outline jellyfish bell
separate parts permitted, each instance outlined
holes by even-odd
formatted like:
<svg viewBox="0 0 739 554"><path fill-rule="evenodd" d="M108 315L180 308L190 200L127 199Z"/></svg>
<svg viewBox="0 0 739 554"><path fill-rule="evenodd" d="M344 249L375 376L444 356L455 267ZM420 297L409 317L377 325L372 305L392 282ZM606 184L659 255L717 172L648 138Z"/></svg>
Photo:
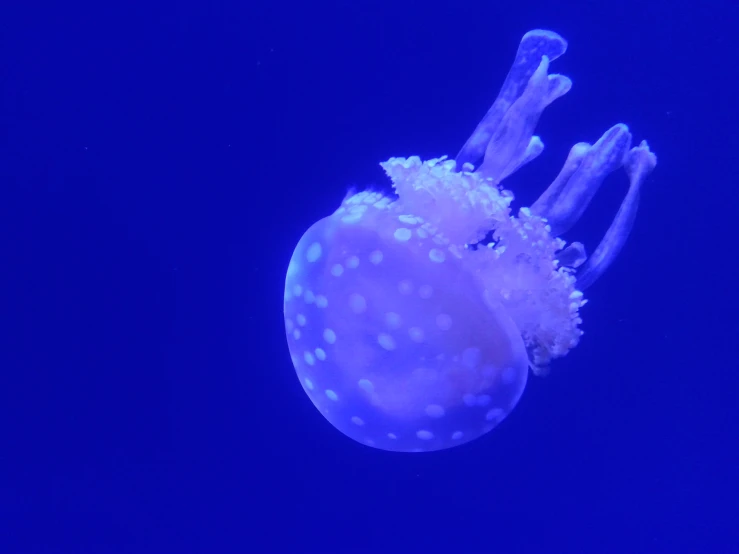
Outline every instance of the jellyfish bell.
<svg viewBox="0 0 739 554"><path fill-rule="evenodd" d="M488 425L504 415L500 408L515 405L525 385L529 361L519 330L499 301L493 297L485 298L483 281L456 256L418 220L382 206L382 197L371 193L359 198L369 202L351 205L368 208L357 221L348 209L318 222L302 237L293 259L295 279L288 279L287 323L293 361L306 391L319 409L341 431L368 444L391 450L443 448L449 438L459 443L477 429L479 421Z"/></svg>
<svg viewBox="0 0 739 554"><path fill-rule="evenodd" d="M510 413L522 395L529 370L543 374L552 362L576 346L581 334L579 309L586 303L582 292L610 266L628 236L637 210L640 185L657 161L645 143L631 149L630 131L622 123L611 128L595 143L574 145L560 173L531 208L511 209L513 195L500 184L505 178L543 151L543 142L532 133L543 109L572 86L567 77L549 73L549 63L564 53L567 43L558 35L548 31L531 31L523 37L513 66L495 102L455 159L392 158L381 164L392 183L397 197L375 192L350 194L334 213L311 226L296 246L287 271L284 311L289 350L300 382L312 402L337 429L363 444L387 450L413 452L438 450L469 442L490 431ZM607 233L589 258L581 242L568 244L559 236L574 225L607 175L624 165L631 181L628 192Z"/></svg>

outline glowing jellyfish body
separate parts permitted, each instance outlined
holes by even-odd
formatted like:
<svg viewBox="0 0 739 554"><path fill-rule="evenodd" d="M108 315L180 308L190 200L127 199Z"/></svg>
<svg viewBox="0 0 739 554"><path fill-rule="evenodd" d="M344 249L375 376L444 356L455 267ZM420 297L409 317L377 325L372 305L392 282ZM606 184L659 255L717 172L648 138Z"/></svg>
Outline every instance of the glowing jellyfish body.
<svg viewBox="0 0 739 554"><path fill-rule="evenodd" d="M543 151L543 143L532 132L544 107L568 91L572 83L564 76L548 73L549 63L564 53L567 43L555 33L537 30L526 34L498 98L455 159L393 158L381 164L392 181L397 198L374 192L361 192L348 197L337 211L313 225L302 237L293 253L286 279L284 312L289 349L298 376L311 401L338 430L361 443L387 450L415 452L444 449L473 440L491 430L511 412L523 392L529 368L538 374L576 345L581 334L579 310L585 302L581 291L595 281L615 258L628 235L636 213L640 184L657 162L645 142L631 149L631 136L625 124L615 125L593 144L575 144L560 174L532 206L511 212L512 194L500 186L501 181ZM627 195L601 243L588 258L581 243L566 244L559 236L576 222L607 175L623 165L631 179Z"/></svg>

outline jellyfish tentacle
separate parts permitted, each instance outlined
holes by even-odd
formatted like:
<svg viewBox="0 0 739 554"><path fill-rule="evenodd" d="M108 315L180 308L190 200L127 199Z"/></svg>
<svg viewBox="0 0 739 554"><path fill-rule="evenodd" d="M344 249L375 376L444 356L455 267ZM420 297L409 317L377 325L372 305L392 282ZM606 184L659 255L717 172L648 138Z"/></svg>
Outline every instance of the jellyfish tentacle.
<svg viewBox="0 0 739 554"><path fill-rule="evenodd" d="M523 154L518 160L511 162L503 172L500 178L502 180L519 170L520 168L529 163L539 156L544 151L544 144L540 137L536 135L531 137L528 145Z"/></svg>
<svg viewBox="0 0 739 554"><path fill-rule="evenodd" d="M625 157L631 145L631 135L626 124L617 124L607 131L603 135L582 157L577 168L564 185L558 193L547 190L541 198L535 202L532 212L547 219L553 235L560 236L572 227L579 219L600 187L606 176L623 165Z"/></svg>
<svg viewBox="0 0 739 554"><path fill-rule="evenodd" d="M539 66L545 55L551 62L564 54L567 48L567 42L559 35L551 31L541 30L534 30L525 34L521 41L513 64L496 99L493 104L455 158L459 169L468 162L474 166L483 156L487 146L502 121L504 116L518 98L522 95L528 84L530 79Z"/></svg>
<svg viewBox="0 0 739 554"><path fill-rule="evenodd" d="M525 90L504 115L498 127L491 137L486 149L483 161L477 171L484 176L498 182L514 168L521 165L534 135L534 130L543 111L549 104L567 92L571 86L571 81L562 75L548 75L549 61L548 56L543 56L537 69L531 77Z"/></svg>
<svg viewBox="0 0 739 554"><path fill-rule="evenodd" d="M542 217L551 212L554 205L561 195L568 182L580 165L583 159L593 146L588 143L582 142L576 144L571 148L567 158L560 172L551 184L540 196L531 207L531 212Z"/></svg>
<svg viewBox="0 0 739 554"><path fill-rule="evenodd" d="M578 290L584 290L595 282L607 269L619 253L628 237L633 226L638 208L640 188L647 175L653 170L657 162L656 156L651 152L646 141L642 141L640 145L631 149L627 155L624 164L630 179L629 189L612 223L598 246L583 266L579 270L576 277Z"/></svg>
<svg viewBox="0 0 739 554"><path fill-rule="evenodd" d="M584 245L579 242L572 242L556 254L556 259L561 266L573 268L578 268L586 261L587 257L586 251Z"/></svg>
<svg viewBox="0 0 739 554"><path fill-rule="evenodd" d="M547 93L542 100L541 108L532 120L527 120L528 124L524 130L523 137L530 136L533 132L543 109L555 100L569 91L572 86L571 80L565 76L557 74L549 74L548 79L549 87ZM532 135L530 139L529 143L521 155L515 158L511 159L505 170L500 175L499 180L503 180L540 155L544 149L544 144L538 136ZM501 128L507 123L515 121L512 117L508 119L508 113L501 124ZM514 111L512 108L509 112L512 116ZM495 140L495 136L491 141L492 144ZM522 143L526 140L522 138Z"/></svg>

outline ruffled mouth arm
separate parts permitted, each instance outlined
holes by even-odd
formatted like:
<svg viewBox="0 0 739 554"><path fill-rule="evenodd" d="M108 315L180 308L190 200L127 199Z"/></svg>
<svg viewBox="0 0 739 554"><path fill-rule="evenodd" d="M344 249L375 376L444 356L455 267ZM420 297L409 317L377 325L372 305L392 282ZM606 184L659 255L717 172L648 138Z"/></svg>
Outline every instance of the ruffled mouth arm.
<svg viewBox="0 0 739 554"><path fill-rule="evenodd" d="M628 153L624 164L630 179L629 189L612 223L596 249L579 270L576 276L578 289L584 290L594 283L608 268L621 250L629 235L636 217L639 201L639 192L642 184L646 177L654 168L657 162L656 156L650 151L645 140L640 145L631 149Z"/></svg>

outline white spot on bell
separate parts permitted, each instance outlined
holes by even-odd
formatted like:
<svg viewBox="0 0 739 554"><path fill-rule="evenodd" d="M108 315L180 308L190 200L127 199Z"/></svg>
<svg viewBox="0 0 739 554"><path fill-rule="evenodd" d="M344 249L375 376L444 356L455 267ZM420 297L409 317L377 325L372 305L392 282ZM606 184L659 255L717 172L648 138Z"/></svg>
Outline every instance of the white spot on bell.
<svg viewBox="0 0 739 554"><path fill-rule="evenodd" d="M322 248L320 243L314 241L308 248L306 252L306 258L309 263L316 262L321 256L322 252Z"/></svg>
<svg viewBox="0 0 739 554"><path fill-rule="evenodd" d="M331 274L336 277L338 277L342 275L344 271L343 265L339 264L334 264L331 269Z"/></svg>
<svg viewBox="0 0 739 554"><path fill-rule="evenodd" d="M346 267L352 269L354 269L358 267L360 262L359 258L356 256L350 256L346 261Z"/></svg>
<svg viewBox="0 0 739 554"><path fill-rule="evenodd" d="M425 412L429 417L436 418L440 418L445 415L445 411L443 407L437 404L431 404L425 407Z"/></svg>
<svg viewBox="0 0 739 554"><path fill-rule="evenodd" d="M504 414L503 410L499 408L493 408L486 413L485 418L486 420L491 422L494 421L498 421L503 418Z"/></svg>
<svg viewBox="0 0 739 554"><path fill-rule="evenodd" d="M302 314L297 314L295 319L299 326L305 326L307 321L305 316Z"/></svg>
<svg viewBox="0 0 739 554"><path fill-rule="evenodd" d="M313 354L309 352L305 352L304 354L304 358L305 362L309 365L314 365L315 361L315 358Z"/></svg>
<svg viewBox="0 0 739 554"><path fill-rule="evenodd" d="M385 322L388 328L392 330L398 329L401 325L401 319L398 313L392 312L387 312L385 315Z"/></svg>
<svg viewBox="0 0 739 554"><path fill-rule="evenodd" d="M328 302L327 298L323 295L317 295L315 298L315 303L318 308L326 308L328 304Z"/></svg>
<svg viewBox="0 0 739 554"><path fill-rule="evenodd" d="M383 348L387 350L394 350L396 345L394 340L392 336L386 333L380 333L377 339L379 345Z"/></svg>
<svg viewBox="0 0 739 554"><path fill-rule="evenodd" d="M326 359L326 355L325 351L321 348L316 348L315 351L315 357L319 360L323 361Z"/></svg>
<svg viewBox="0 0 739 554"><path fill-rule="evenodd" d="M351 422L356 425L361 426L365 425L364 424L364 422L360 417L356 416L352 416L351 418Z"/></svg>
<svg viewBox="0 0 739 554"><path fill-rule="evenodd" d="M450 316L446 314L439 314L436 318L436 322L439 329L444 330L449 330L452 325L452 320Z"/></svg>
<svg viewBox="0 0 739 554"><path fill-rule="evenodd" d="M356 314L360 314L365 312L367 308L366 299L361 295L356 293L352 293L349 298L349 305L351 310Z"/></svg>
<svg viewBox="0 0 739 554"><path fill-rule="evenodd" d="M376 265L382 262L383 258L383 254L380 250L375 250L370 254L369 259L372 264Z"/></svg>
<svg viewBox="0 0 739 554"><path fill-rule="evenodd" d="M304 377L304 383L307 389L312 390L314 389L314 385L310 379L306 377L305 379Z"/></svg>
<svg viewBox="0 0 739 554"><path fill-rule="evenodd" d="M330 328L326 328L323 333L323 337L326 342L330 344L334 344L336 340L336 336L335 332L331 329Z"/></svg>
<svg viewBox="0 0 739 554"><path fill-rule="evenodd" d="M463 437L463 433L460 431L455 431L451 436L452 439L455 440L459 440Z"/></svg>
<svg viewBox="0 0 739 554"><path fill-rule="evenodd" d="M433 288L429 285L423 285L421 286L420 286L418 291L419 295L422 299L430 299L433 294Z"/></svg>
<svg viewBox="0 0 739 554"><path fill-rule="evenodd" d="M328 398L333 401L338 401L338 396L334 391L330 389L325 389L325 393Z"/></svg>
<svg viewBox="0 0 739 554"><path fill-rule="evenodd" d="M424 338L424 333L422 329L418 327L412 327L408 329L409 336L413 341L418 343L423 342Z"/></svg>
<svg viewBox="0 0 739 554"><path fill-rule="evenodd" d="M366 379L360 379L358 382L358 386L363 390L368 393L373 393L374 391L374 386L372 382L370 380Z"/></svg>
<svg viewBox="0 0 739 554"><path fill-rule="evenodd" d="M486 406L490 403L492 399L490 395L482 394L477 397L477 404L482 407Z"/></svg>
<svg viewBox="0 0 739 554"><path fill-rule="evenodd" d="M408 241L411 238L412 234L410 230L402 227L395 230L394 235L395 239L402 242Z"/></svg>
<svg viewBox="0 0 739 554"><path fill-rule="evenodd" d="M433 433L427 430L420 430L416 432L416 435L419 439L424 440L429 440L434 438L434 437Z"/></svg>
<svg viewBox="0 0 739 554"><path fill-rule="evenodd" d="M345 223L352 224L356 223L360 221L362 217L362 213L360 212L353 212L355 213L350 213L345 215L341 217L341 221Z"/></svg>
<svg viewBox="0 0 739 554"><path fill-rule="evenodd" d="M400 281L398 285L398 289L401 294L408 295L413 292L413 285L411 281L407 279Z"/></svg>
<svg viewBox="0 0 739 554"><path fill-rule="evenodd" d="M430 250L429 255L430 260L434 262L439 263L443 262L445 259L445 255L443 251L435 248Z"/></svg>

